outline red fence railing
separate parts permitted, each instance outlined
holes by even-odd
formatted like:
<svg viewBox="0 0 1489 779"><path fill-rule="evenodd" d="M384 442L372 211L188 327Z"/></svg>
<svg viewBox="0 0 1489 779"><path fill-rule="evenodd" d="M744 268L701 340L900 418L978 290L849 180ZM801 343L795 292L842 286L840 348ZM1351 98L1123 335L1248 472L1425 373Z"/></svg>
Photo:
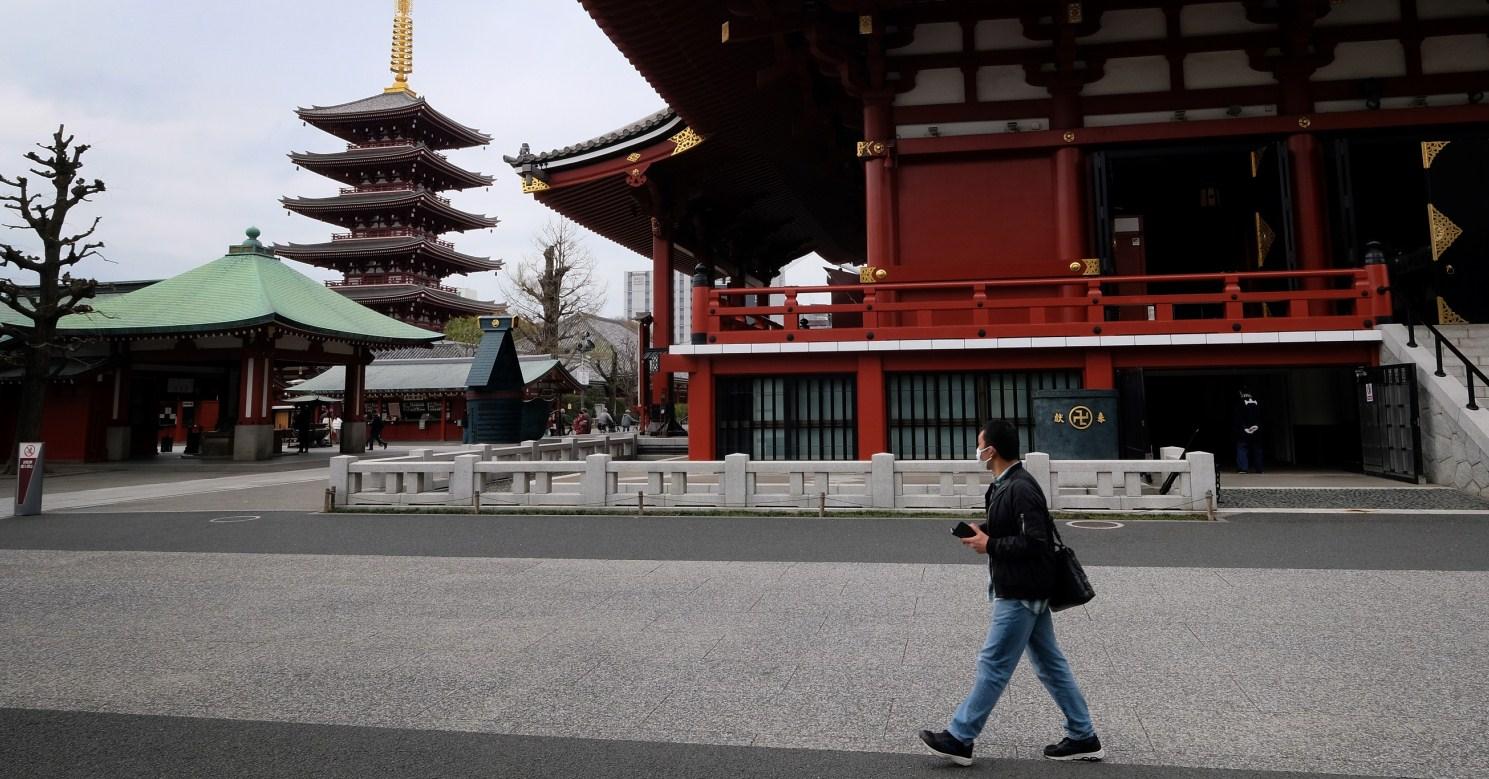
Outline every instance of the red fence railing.
<svg viewBox="0 0 1489 779"><path fill-rule="evenodd" d="M837 341L1206 333L1230 333L1369 329L1391 313L1386 266L1372 265L1354 269L1216 274L1121 276L753 288L704 288L695 290L694 319L708 343L775 343L795 341Z"/></svg>

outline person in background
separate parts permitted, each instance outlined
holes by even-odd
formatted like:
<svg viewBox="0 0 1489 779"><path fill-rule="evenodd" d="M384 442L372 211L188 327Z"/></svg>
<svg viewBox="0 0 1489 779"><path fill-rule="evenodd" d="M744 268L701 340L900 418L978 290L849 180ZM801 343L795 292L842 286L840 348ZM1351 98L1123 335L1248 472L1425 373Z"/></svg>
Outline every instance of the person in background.
<svg viewBox="0 0 1489 779"><path fill-rule="evenodd" d="M374 413L370 418L368 422L368 442L367 446L368 450L373 450L375 444L381 444L385 450L388 445L386 441L382 440L382 432L386 422L380 414Z"/></svg>
<svg viewBox="0 0 1489 779"><path fill-rule="evenodd" d="M591 421L586 412L581 409L573 420L573 432L577 435L584 435L590 432Z"/></svg>
<svg viewBox="0 0 1489 779"><path fill-rule="evenodd" d="M1044 748L1044 758L1062 761L1100 761L1105 754L1068 661L1057 644L1049 601L1056 584L1050 515L1044 493L1036 479L1022 467L1018 428L1008 420L991 420L978 435L977 459L996 476L985 495L987 520L960 543L989 559L989 596L993 606L986 640L978 655L973 688L954 713L945 731L920 730L919 737L932 752L962 766L971 765L975 738L980 735L1023 654L1027 653L1035 674L1065 716L1065 739Z"/></svg>
<svg viewBox="0 0 1489 779"><path fill-rule="evenodd" d="M343 422L339 414L333 414L329 422L330 434L330 444L334 446L338 445L340 440L340 434Z"/></svg>
<svg viewBox="0 0 1489 779"><path fill-rule="evenodd" d="M636 423L629 410L623 412L620 422L622 430L629 432Z"/></svg>
<svg viewBox="0 0 1489 779"><path fill-rule="evenodd" d="M302 454L309 452L312 422L311 417L311 411L308 406L299 408L296 412L295 421L295 428L298 445L298 453Z"/></svg>
<svg viewBox="0 0 1489 779"><path fill-rule="evenodd" d="M597 428L601 432L612 432L615 426L614 419L607 409L602 407L598 413L596 419Z"/></svg>
<svg viewBox="0 0 1489 779"><path fill-rule="evenodd" d="M1250 472L1263 473L1263 454L1260 404L1244 385L1238 393L1238 404L1236 410L1236 460L1238 472L1244 474Z"/></svg>

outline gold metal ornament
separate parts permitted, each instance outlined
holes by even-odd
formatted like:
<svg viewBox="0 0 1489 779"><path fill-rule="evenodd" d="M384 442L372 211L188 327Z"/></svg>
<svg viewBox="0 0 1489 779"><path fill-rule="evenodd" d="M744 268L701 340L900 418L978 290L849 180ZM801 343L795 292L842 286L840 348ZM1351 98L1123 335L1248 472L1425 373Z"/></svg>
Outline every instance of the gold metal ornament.
<svg viewBox="0 0 1489 779"><path fill-rule="evenodd" d="M1425 141L1421 143L1422 165L1424 169L1429 169L1437 156L1451 142L1445 141Z"/></svg>
<svg viewBox="0 0 1489 779"><path fill-rule="evenodd" d="M637 152L633 152L626 157L627 161L632 163L637 162L641 158L641 154Z"/></svg>
<svg viewBox="0 0 1489 779"><path fill-rule="evenodd" d="M1438 318L1439 324L1449 325L1456 324L1468 324L1467 320L1456 313L1440 295L1437 299Z"/></svg>
<svg viewBox="0 0 1489 779"><path fill-rule="evenodd" d="M870 159L883 157L887 155L888 147L884 141L877 140L873 141L858 141L856 147L856 154L859 159Z"/></svg>
<svg viewBox="0 0 1489 779"><path fill-rule="evenodd" d="M1309 128L1311 125L1311 119L1305 116L1301 117L1297 120L1298 127L1305 129Z"/></svg>
<svg viewBox="0 0 1489 779"><path fill-rule="evenodd" d="M1072 261L1068 267L1071 272L1081 272L1083 268L1083 264L1079 261Z"/></svg>
<svg viewBox="0 0 1489 779"><path fill-rule="evenodd" d="M1432 203L1427 206L1433 258L1436 262L1462 234L1462 229L1455 224L1445 215L1440 212Z"/></svg>
<svg viewBox="0 0 1489 779"><path fill-rule="evenodd" d="M393 85L385 88L384 93L404 92L413 93L408 84L408 77L413 71L413 35L412 0L394 0L395 13L393 27L390 66L390 70L394 75Z"/></svg>
<svg viewBox="0 0 1489 779"><path fill-rule="evenodd" d="M1091 427L1094 421L1095 416L1089 407L1082 405L1078 405L1071 408L1067 416L1070 426L1077 430L1085 430Z"/></svg>
<svg viewBox="0 0 1489 779"><path fill-rule="evenodd" d="M683 152L703 142L703 138L691 128L689 126L669 139L674 144L674 148L671 154L674 156Z"/></svg>
<svg viewBox="0 0 1489 779"><path fill-rule="evenodd" d="M1254 213L1257 245L1257 267L1262 268L1275 242L1275 232L1259 213Z"/></svg>
<svg viewBox="0 0 1489 779"><path fill-rule="evenodd" d="M1081 267L1081 272L1083 276L1096 276L1101 274L1101 262L1099 258L1085 258L1080 261Z"/></svg>
<svg viewBox="0 0 1489 779"><path fill-rule="evenodd" d="M859 281L866 284L879 282L887 278L888 274L887 270L870 265L865 265L859 269Z"/></svg>
<svg viewBox="0 0 1489 779"><path fill-rule="evenodd" d="M551 188L548 183L532 175L529 175L523 178L521 189L522 193L532 193L547 190Z"/></svg>
<svg viewBox="0 0 1489 779"><path fill-rule="evenodd" d="M1076 138L1076 132L1068 130L1063 133L1062 138L1064 142L1069 143L1074 142Z"/></svg>

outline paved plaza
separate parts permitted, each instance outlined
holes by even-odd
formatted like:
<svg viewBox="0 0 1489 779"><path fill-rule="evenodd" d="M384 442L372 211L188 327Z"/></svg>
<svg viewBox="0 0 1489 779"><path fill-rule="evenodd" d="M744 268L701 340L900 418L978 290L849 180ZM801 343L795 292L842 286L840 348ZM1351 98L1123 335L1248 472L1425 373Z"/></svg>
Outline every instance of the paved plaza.
<svg viewBox="0 0 1489 779"><path fill-rule="evenodd" d="M197 775L182 766L217 766L199 775L341 775L381 754L404 775L576 775L944 775L913 735L921 727L940 727L965 692L986 623L986 569L947 538L944 520L366 516L360 515L175 513L69 514L0 521L0 627L8 654L0 678L0 774L11 776ZM1088 606L1058 615L1057 626L1110 755L1106 766L1053 766L1036 760L1041 746L1059 738L1059 713L1022 666L978 744L978 774L1192 776L1197 769L1429 777L1478 776L1489 770L1489 615L1477 603L1489 584L1489 527L1476 517L1304 518L1138 523L1114 531L1063 530L1082 552L1100 596ZM279 745L268 763L255 756L258 743ZM718 770L692 763L702 753Z"/></svg>

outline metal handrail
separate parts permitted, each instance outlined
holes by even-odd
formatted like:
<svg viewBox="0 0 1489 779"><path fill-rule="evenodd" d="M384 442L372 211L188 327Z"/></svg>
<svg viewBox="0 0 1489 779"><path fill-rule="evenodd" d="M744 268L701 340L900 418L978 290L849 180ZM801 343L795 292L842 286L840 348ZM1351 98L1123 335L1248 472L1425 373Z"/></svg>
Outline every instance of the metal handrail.
<svg viewBox="0 0 1489 779"><path fill-rule="evenodd" d="M1485 386L1489 386L1489 376L1480 369L1457 347L1431 323L1422 320L1421 324L1434 336L1436 364L1434 375L1438 377L1447 377L1443 364L1443 349L1444 345L1458 358L1465 368L1465 381L1468 397L1467 409L1476 411L1480 408L1476 401L1475 375ZM1416 318L1415 307L1409 304L1405 307L1407 316L1408 342L1407 346L1411 348L1419 347L1415 335Z"/></svg>

